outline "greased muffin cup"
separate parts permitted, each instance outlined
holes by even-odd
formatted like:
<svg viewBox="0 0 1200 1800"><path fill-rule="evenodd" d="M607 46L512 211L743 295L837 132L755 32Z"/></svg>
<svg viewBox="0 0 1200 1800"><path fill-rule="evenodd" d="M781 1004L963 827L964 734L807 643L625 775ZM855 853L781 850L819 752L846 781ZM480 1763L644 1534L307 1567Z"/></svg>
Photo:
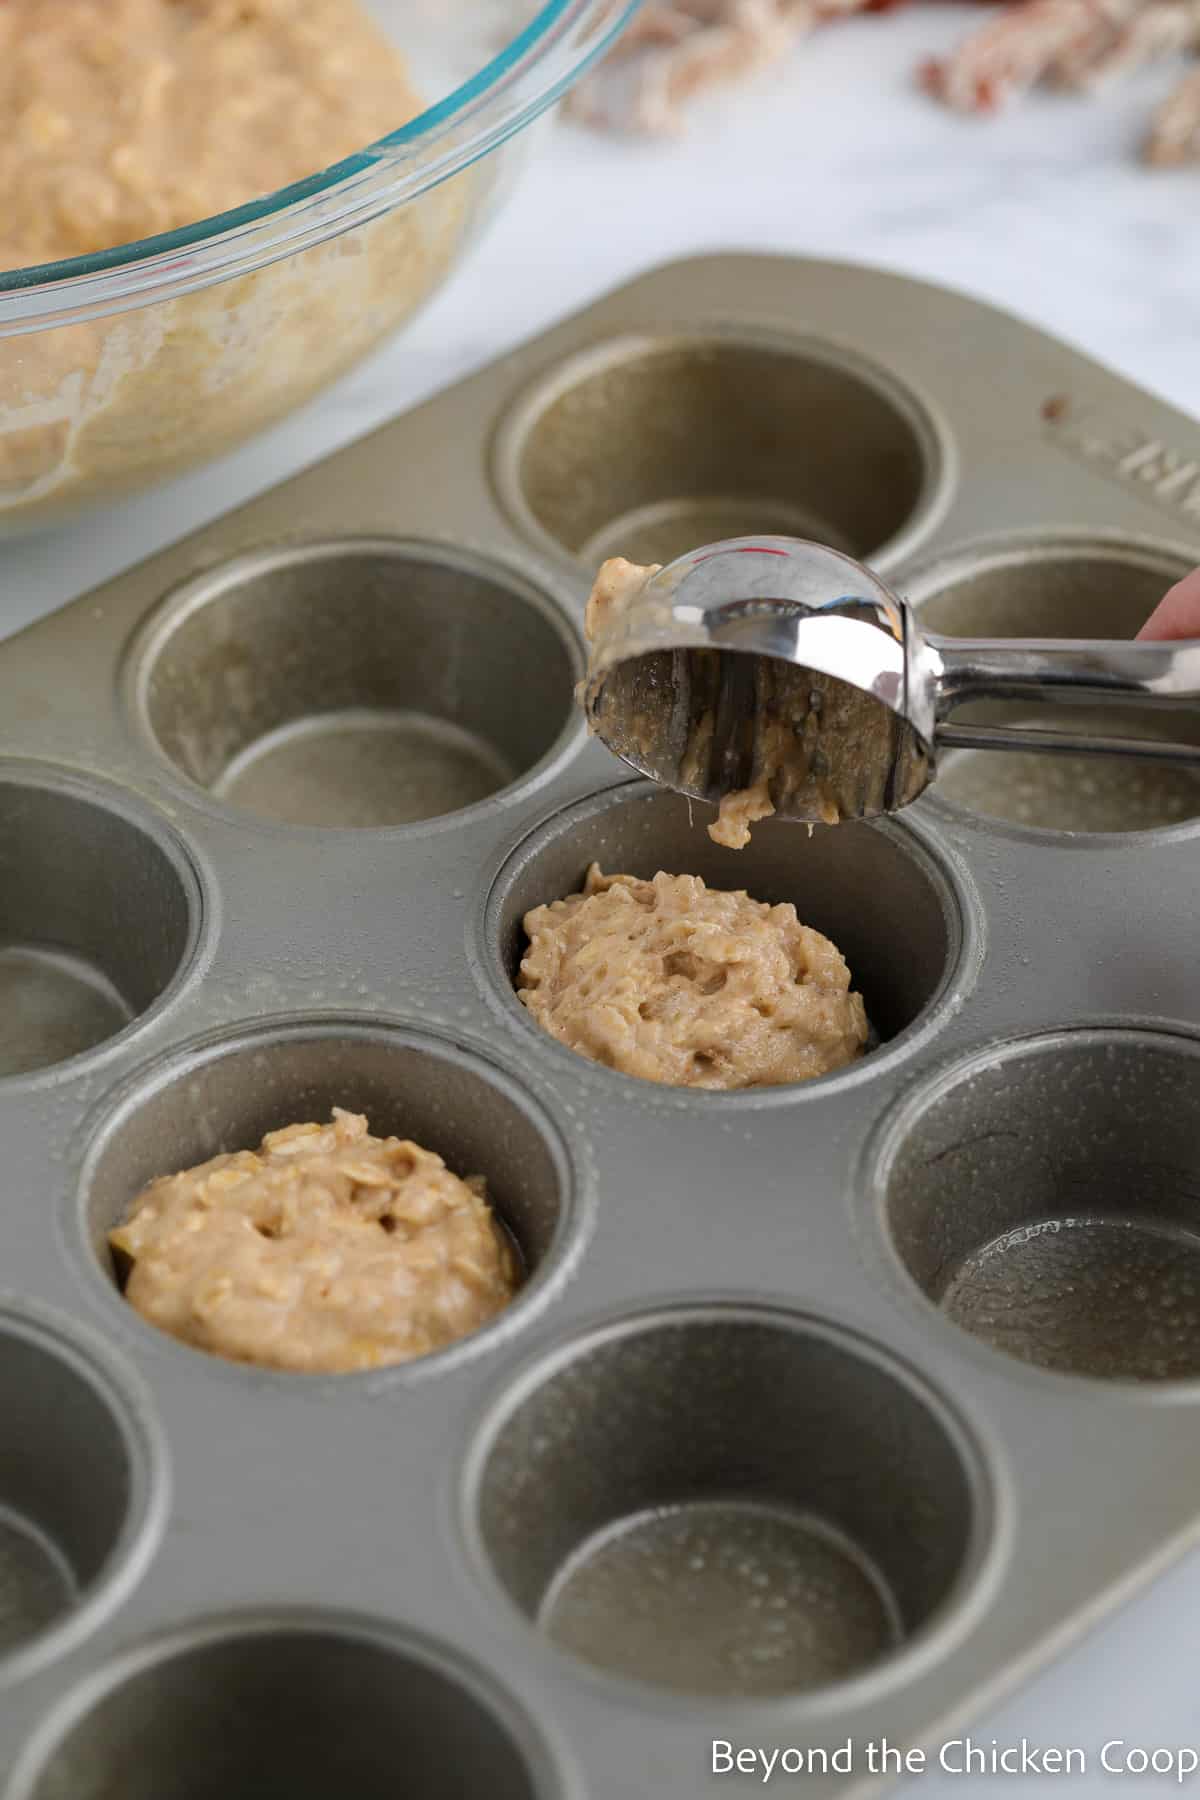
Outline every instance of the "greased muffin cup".
<svg viewBox="0 0 1200 1800"><path fill-rule="evenodd" d="M186 1800L201 1783L238 1795L282 1779L299 1800L349 1780L368 1796L420 1773L423 1792L534 1800L716 1793L711 1737L812 1747L920 1741L1020 1677L1195 1528L1200 1452L1185 1422L1200 1399L1196 1129L1200 967L1193 953L1200 833L1191 787L1004 789L947 757L943 782L897 819L807 831L768 819L739 854L710 842L707 810L625 776L572 709L590 561L609 549L657 559L717 530L814 530L875 561L940 630L1127 634L1200 550L1200 495L1178 473L1200 450L1200 427L1028 327L974 303L891 275L815 262L723 256L660 270L0 647L0 963L4 1182L0 1429L22 1442L0 1495L0 1755L3 1800ZM431 1356L366 1373L309 1377L223 1361L158 1332L122 1300L105 1235L146 1182L338 1104L481 1175L528 1271L517 1298L478 1332ZM616 874L690 873L796 910L842 949L873 1030L864 1056L812 1082L729 1093L665 1087L586 1062L540 1030L514 992L526 911L578 889L591 861ZM817 1793L860 1791L858 1766L806 1779ZM969 335L971 366L946 368L944 344Z"/></svg>

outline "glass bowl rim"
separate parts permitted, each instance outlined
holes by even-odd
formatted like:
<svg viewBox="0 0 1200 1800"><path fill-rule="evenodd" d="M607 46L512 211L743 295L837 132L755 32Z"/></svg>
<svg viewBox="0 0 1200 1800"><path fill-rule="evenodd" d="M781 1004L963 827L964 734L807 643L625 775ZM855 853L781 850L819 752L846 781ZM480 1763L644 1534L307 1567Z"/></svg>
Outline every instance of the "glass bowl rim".
<svg viewBox="0 0 1200 1800"><path fill-rule="evenodd" d="M0 336L30 332L142 306L249 273L392 210L455 175L518 132L562 96L582 72L605 51L639 9L643 0L545 0L532 20L470 78L400 127L325 169L240 206L170 231L83 256L0 272Z"/></svg>

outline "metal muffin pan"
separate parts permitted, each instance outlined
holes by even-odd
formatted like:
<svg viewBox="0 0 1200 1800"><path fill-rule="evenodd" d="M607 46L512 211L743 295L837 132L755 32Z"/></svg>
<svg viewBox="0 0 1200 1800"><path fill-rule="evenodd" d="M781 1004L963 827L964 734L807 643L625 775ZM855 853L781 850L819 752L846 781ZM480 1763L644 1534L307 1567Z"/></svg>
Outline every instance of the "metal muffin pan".
<svg viewBox="0 0 1200 1800"><path fill-rule="evenodd" d="M897 820L816 831L766 822L743 854L711 845L704 810L624 778L571 709L590 560L611 549L657 558L719 531L806 529L876 561L937 625L956 630L1127 633L1200 550L1200 426L1027 326L970 300L864 268L736 255L667 266L0 647L0 992L21 996L0 1010L4 1300L0 1318L0 1792L5 1800L391 1795L401 1775L428 1795L560 1800L712 1793L711 1739L832 1749L847 1740L934 1741L1065 1643L1200 1530L1200 964L1194 954L1200 791L1133 793L1102 834L1062 829L1069 785L1049 826L996 817L936 790ZM529 1269L523 1294L481 1334L425 1361L356 1377L304 1378L222 1363L157 1334L120 1299L104 1233L144 1181L337 1102L418 1137L488 1183ZM880 1041L858 1065L809 1085L725 1095L663 1089L581 1061L538 1031L512 993L524 910L575 888L590 860L648 875L662 865L796 906L844 948ZM857 1771L805 1778L815 1793L868 1787Z"/></svg>

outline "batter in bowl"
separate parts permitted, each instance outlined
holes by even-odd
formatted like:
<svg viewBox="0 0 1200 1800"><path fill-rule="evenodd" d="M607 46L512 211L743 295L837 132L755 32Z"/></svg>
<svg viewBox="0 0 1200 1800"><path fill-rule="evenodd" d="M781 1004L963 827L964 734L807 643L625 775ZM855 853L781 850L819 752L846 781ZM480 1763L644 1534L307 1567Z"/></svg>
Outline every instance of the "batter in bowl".
<svg viewBox="0 0 1200 1800"><path fill-rule="evenodd" d="M92 253L210 218L327 168L408 122L424 109L403 58L358 0L0 0L0 271ZM407 318L444 276L470 223L472 185L464 175L379 218L264 268L137 308L0 341L0 516L41 517L160 477L225 449L306 398Z"/></svg>
<svg viewBox="0 0 1200 1800"><path fill-rule="evenodd" d="M91 253L185 226L264 195L356 152L421 110L401 56L356 0L52 0L7 0L0 8L0 110L6 125L0 144L0 270Z"/></svg>
<svg viewBox="0 0 1200 1800"><path fill-rule="evenodd" d="M437 1155L409 1141L371 1136L366 1118L335 1108L330 1124L300 1123L266 1134L259 1150L220 1155L197 1167L153 1181L133 1202L124 1223L109 1234L128 1302L152 1324L199 1349L237 1361L310 1373L366 1370L423 1356L480 1329L511 1300L519 1284L518 1260L488 1206L482 1178L459 1179Z"/></svg>
<svg viewBox="0 0 1200 1800"><path fill-rule="evenodd" d="M593 863L582 892L531 910L523 921L529 944L520 966L518 996L543 1029L576 1052L620 1072L671 1085L708 1089L736 1089L803 1081L845 1066L861 1055L869 1037L862 996L850 990L850 971L833 942L799 922L793 904L767 905L742 892L713 891L698 876L658 873L650 882L625 874L607 876Z"/></svg>

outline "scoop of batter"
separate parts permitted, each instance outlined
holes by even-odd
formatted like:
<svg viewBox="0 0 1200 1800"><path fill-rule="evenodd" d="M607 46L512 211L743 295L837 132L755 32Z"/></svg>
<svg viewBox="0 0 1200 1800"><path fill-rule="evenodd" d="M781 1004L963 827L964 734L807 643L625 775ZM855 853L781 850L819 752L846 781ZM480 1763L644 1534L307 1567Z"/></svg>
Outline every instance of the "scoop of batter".
<svg viewBox="0 0 1200 1800"><path fill-rule="evenodd" d="M758 726L754 777L748 786L722 794L716 819L707 826L708 837L725 848L740 850L749 844L753 825L776 814L777 802L785 807L801 793L805 800L804 815L832 825L840 821L840 808L831 793L816 749L821 717L835 720L846 691L843 684L808 670L794 670L781 665L769 677L769 690L760 695L763 710ZM593 649L589 673L595 670L595 651L602 641L626 628L626 618L662 565L638 565L618 556L605 561L598 571L585 609L585 633ZM685 790L705 792L714 725L711 710L705 710L694 723L680 771ZM642 720L624 720L625 736L641 749ZM575 689L578 702L585 704L587 680ZM656 709L666 704L660 692L650 696ZM661 721L650 720L652 741Z"/></svg>
<svg viewBox="0 0 1200 1800"><path fill-rule="evenodd" d="M659 872L650 882L628 875L607 876L593 863L582 892L531 910L523 922L530 944L520 966L519 997L545 1030L576 1052L624 1073L675 1086L729 1089L797 1082L840 1068L860 1056L869 1036L862 997L850 991L850 972L831 941L799 922L793 905L759 903L745 892L711 891L700 877Z"/></svg>
<svg viewBox="0 0 1200 1800"><path fill-rule="evenodd" d="M129 1266L124 1297L153 1324L200 1349L238 1361L312 1373L363 1370L420 1357L475 1331L506 1305L518 1287L518 1265L487 1204L482 1178L459 1179L439 1156L406 1139L372 1137L365 1117L335 1109L330 1124L298 1123L266 1135L259 1150L220 1155L196 1167L152 1182L133 1203L125 1223L110 1233L110 1245Z"/></svg>

